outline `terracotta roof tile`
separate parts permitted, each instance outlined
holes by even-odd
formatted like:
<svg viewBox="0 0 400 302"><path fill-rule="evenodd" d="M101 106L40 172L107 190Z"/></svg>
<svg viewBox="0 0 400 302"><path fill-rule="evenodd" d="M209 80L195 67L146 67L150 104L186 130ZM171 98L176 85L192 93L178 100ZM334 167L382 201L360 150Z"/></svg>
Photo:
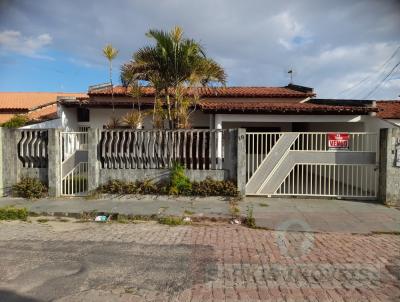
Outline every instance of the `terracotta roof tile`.
<svg viewBox="0 0 400 302"><path fill-rule="evenodd" d="M395 101L378 101L377 104L379 111L377 114L378 117L385 119L400 119L400 101L399 101L393 100Z"/></svg>
<svg viewBox="0 0 400 302"><path fill-rule="evenodd" d="M234 102L212 101L204 101L199 104L200 110L208 112L238 112L261 113L273 113L277 114L298 113L316 113L355 114L355 113L364 114L375 110L377 110L371 107L359 106L348 106L324 105L308 103L266 102Z"/></svg>
<svg viewBox="0 0 400 302"><path fill-rule="evenodd" d="M206 97L210 98L215 97L303 97L314 96L315 94L311 92L303 92L287 88L288 87L200 87L198 88L193 88L189 90L189 94L193 94L193 89L196 89L198 94L202 97ZM105 89L101 89L88 92L89 95L111 95L111 88L107 88ZM116 86L114 89L114 95L121 96L127 95L127 88L120 86ZM142 87L141 92L143 96L154 96L155 91L153 87Z"/></svg>
<svg viewBox="0 0 400 302"><path fill-rule="evenodd" d="M3 109L29 110L39 106L56 102L58 96L72 96L81 97L87 95L83 93L68 93L56 92L52 93L44 92L0 92L0 110Z"/></svg>
<svg viewBox="0 0 400 302"><path fill-rule="evenodd" d="M29 112L28 115L29 119L38 121L50 119L57 118L57 104L52 104L52 105L41 108L40 109Z"/></svg>
<svg viewBox="0 0 400 302"><path fill-rule="evenodd" d="M0 114L0 124L1 124L8 121L9 120L15 115L13 114L6 113L8 114L3 113L5 114Z"/></svg>

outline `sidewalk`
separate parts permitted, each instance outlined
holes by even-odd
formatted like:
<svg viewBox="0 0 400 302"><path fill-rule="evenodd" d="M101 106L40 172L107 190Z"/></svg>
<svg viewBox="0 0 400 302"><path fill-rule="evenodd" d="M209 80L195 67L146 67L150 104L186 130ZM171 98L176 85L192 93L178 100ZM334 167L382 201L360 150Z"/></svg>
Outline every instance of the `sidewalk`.
<svg viewBox="0 0 400 302"><path fill-rule="evenodd" d="M147 216L156 215L177 216L190 215L194 217L199 217L227 219L231 217L229 213L229 198L219 197L196 198L184 197L153 196L148 195L143 196L127 197L113 197L97 199L74 198L68 199L64 198L52 199L27 200L19 198L0 198L0 207L11 205L27 208L28 211L38 214L57 214L65 216L78 216L84 212L95 212L116 213L126 215L136 215Z"/></svg>
<svg viewBox="0 0 400 302"><path fill-rule="evenodd" d="M245 213L247 207L252 205L257 226L274 230L310 231L319 232L328 232L351 233L364 234L376 232L400 232L400 211L394 208L390 208L378 203L346 200L324 199L279 198L247 197L244 203L240 203L241 213Z"/></svg>
<svg viewBox="0 0 400 302"><path fill-rule="evenodd" d="M246 217L248 207L253 207L253 213L257 226L272 230L278 230L351 233L365 234L372 233L400 233L400 211L396 209L387 207L377 203L356 201L319 199L281 198L247 197L239 203L240 215ZM64 216L78 216L84 212L94 212L117 213L127 215L150 216L154 215L189 216L196 218L202 218L228 220L231 218L229 203L229 198L217 197L194 198L186 197L148 196L119 197L111 196L106 198L89 200L81 198L67 199L52 199L26 200L18 198L0 198L0 207L11 205L27 208L31 212L39 214L56 214Z"/></svg>

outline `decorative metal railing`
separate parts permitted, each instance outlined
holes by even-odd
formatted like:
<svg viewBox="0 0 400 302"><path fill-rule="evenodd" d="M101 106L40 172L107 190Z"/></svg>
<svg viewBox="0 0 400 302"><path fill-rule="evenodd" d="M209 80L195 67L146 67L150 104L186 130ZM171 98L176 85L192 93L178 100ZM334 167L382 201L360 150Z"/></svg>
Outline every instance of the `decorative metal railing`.
<svg viewBox="0 0 400 302"><path fill-rule="evenodd" d="M222 169L223 151L224 130L103 130L100 137L99 148L101 167L105 169L145 169L170 168L174 162L178 162L188 169L205 170L218 169Z"/></svg>
<svg viewBox="0 0 400 302"><path fill-rule="evenodd" d="M48 130L19 130L20 138L17 146L18 150L18 156L24 168L46 168L48 165Z"/></svg>

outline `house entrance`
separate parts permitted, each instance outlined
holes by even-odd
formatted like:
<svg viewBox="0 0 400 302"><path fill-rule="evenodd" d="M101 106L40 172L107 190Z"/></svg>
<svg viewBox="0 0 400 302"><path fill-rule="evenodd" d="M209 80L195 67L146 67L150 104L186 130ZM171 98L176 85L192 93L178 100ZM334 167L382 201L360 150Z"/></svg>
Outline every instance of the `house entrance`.
<svg viewBox="0 0 400 302"><path fill-rule="evenodd" d="M66 196L82 196L87 195L88 191L88 132L61 132L60 135L61 157L61 195Z"/></svg>

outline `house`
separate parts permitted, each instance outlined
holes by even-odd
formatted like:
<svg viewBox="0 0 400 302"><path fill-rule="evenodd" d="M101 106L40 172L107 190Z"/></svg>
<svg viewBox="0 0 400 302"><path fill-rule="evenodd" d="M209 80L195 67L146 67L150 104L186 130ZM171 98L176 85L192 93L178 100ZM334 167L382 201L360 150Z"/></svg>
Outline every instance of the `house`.
<svg viewBox="0 0 400 302"><path fill-rule="evenodd" d="M167 177L174 162L184 165L189 179L197 181L210 177L219 180L233 179L241 194L275 196L321 196L346 198L390 200L398 190L398 179L400 163L400 134L398 109L399 101L385 101L336 99L317 99L312 88L291 84L284 87L201 87L189 89L185 93L200 96L191 116L192 130L144 131L133 129L105 129L112 117L120 118L138 106L137 101L125 87L92 87L86 95L69 95L57 97L58 115L56 127L64 130L44 129L13 131L4 128L0 133L6 141L14 141L18 145L3 144L3 154L15 156L8 162L15 162L16 167L10 167L6 174L18 173L6 180L10 186L22 175L36 175L47 181L54 195L74 196L86 193L111 179L127 180L160 179ZM152 112L156 93L152 87L142 87L139 101L143 112ZM147 130L152 130L152 114L148 114L139 128ZM47 121L30 127L43 128ZM76 184L74 179L81 179L81 183Z"/></svg>
<svg viewBox="0 0 400 302"><path fill-rule="evenodd" d="M57 98L70 96L83 97L87 94L79 93L64 93L56 92L52 93L48 92L0 92L0 123L3 123L7 121L17 114L27 115L30 120L30 127L55 128L59 126L59 123L57 111ZM36 123L36 127L32 125Z"/></svg>
<svg viewBox="0 0 400 302"><path fill-rule="evenodd" d="M192 129L213 129L244 128L251 132L279 132L306 131L313 132L324 131L375 132L382 128L390 128L396 126L391 121L400 115L387 108L389 103L378 102L379 106L372 100L360 100L318 99L312 88L290 84L284 87L204 87L194 88L187 94L196 93L200 98L196 110L191 116ZM125 87L119 86L113 88L114 99L112 103L111 96L112 92L110 87L102 87L90 90L87 96L73 98L69 97L59 98L59 112L63 129L79 131L88 127L97 128L104 128L113 116L112 111L114 105L116 117L120 118L130 111L136 101ZM142 111L151 111L154 104L154 89L150 87L142 87L140 101ZM152 129L152 117L150 113L145 118L142 129Z"/></svg>

